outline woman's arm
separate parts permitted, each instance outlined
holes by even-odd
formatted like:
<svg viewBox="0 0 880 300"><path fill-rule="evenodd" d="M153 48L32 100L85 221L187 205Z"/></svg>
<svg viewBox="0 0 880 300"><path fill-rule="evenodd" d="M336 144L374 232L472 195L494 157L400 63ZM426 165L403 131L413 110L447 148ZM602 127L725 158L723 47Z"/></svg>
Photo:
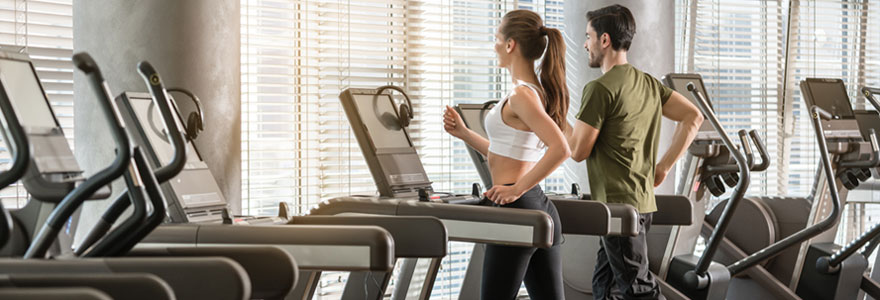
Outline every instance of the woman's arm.
<svg viewBox="0 0 880 300"><path fill-rule="evenodd" d="M444 115L444 129L450 134L460 139L486 157L488 152L489 141L475 132L466 127L461 117L456 110L447 105Z"/></svg>
<svg viewBox="0 0 880 300"><path fill-rule="evenodd" d="M494 202L504 204L515 201L523 194L548 176L562 164L571 154L569 146L561 130L545 111L540 99L527 87L518 87L508 100L509 106L519 119L533 131L548 148L544 156L537 162L533 168L529 171L512 186L495 186L486 193L487 197Z"/></svg>

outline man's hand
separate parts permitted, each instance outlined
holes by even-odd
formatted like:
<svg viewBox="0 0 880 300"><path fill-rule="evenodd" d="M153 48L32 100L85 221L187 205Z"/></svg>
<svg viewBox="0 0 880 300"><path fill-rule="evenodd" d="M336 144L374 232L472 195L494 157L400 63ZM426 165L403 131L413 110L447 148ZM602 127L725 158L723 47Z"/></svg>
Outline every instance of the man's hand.
<svg viewBox="0 0 880 300"><path fill-rule="evenodd" d="M659 164L655 167L654 183L654 187L658 187L661 183L662 184L671 168L662 166L663 165Z"/></svg>

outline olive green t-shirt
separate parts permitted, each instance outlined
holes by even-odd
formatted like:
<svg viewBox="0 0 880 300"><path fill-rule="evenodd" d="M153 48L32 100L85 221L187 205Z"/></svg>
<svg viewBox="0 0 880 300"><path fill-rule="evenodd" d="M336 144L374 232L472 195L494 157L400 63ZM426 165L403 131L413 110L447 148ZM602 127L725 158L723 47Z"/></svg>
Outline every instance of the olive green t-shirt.
<svg viewBox="0 0 880 300"><path fill-rule="evenodd" d="M576 118L599 130L599 134L589 157L586 161L592 198L607 203L621 203L633 205L641 213L648 213L656 211L653 183L661 123L662 107L671 95L672 90L664 86L655 78L638 70L629 64L615 66L599 78L590 82L584 87L581 108Z"/></svg>

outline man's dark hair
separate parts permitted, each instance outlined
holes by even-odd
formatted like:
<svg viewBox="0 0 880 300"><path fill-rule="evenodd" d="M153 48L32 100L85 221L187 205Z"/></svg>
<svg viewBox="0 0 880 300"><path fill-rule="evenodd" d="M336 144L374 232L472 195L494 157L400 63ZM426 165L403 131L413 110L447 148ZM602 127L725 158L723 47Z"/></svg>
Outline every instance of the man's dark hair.
<svg viewBox="0 0 880 300"><path fill-rule="evenodd" d="M609 35L613 49L618 50L622 49L628 51L631 45L633 37L636 32L636 24L633 16L629 9L620 5L613 5L591 11L585 15L590 25L595 31L598 37L605 33Z"/></svg>

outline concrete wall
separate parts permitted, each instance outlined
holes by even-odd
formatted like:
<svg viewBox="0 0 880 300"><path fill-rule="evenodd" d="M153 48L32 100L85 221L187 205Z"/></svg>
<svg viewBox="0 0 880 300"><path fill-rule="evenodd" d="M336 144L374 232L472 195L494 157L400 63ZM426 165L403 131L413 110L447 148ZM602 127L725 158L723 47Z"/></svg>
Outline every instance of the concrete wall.
<svg viewBox="0 0 880 300"><path fill-rule="evenodd" d="M574 122L574 115L579 111L584 84L602 75L600 69L588 67L588 52L584 47L586 27L586 12L613 4L620 4L630 9L636 21L637 30L628 55L629 62L637 68L658 78L666 74L674 71L674 1L670 0L649 1L636 0L613 1L565 1L565 26L564 33L567 49L567 82L572 100L569 112L569 120ZM589 190L585 163L576 163L570 160L564 164L567 176L579 183L584 190ZM658 157L664 153L673 132L674 123L664 118L660 142L660 150ZM656 192L670 194L674 192L674 174L670 174Z"/></svg>
<svg viewBox="0 0 880 300"><path fill-rule="evenodd" d="M74 52L87 51L100 66L114 96L124 91L147 92L146 85L136 71L136 63L146 59L160 72L167 87L181 86L190 89L201 98L205 110L206 130L196 139L196 144L220 185L234 212L240 212L241 179L240 144L240 2L236 0L74 0ZM113 156L112 140L107 134L106 125L95 105L94 94L80 72L74 76L76 157L89 175L109 164ZM91 226L110 201L96 201L83 207L80 232ZM184 116L192 109L188 101L180 101ZM123 186L120 179L114 186L114 195L119 193Z"/></svg>

